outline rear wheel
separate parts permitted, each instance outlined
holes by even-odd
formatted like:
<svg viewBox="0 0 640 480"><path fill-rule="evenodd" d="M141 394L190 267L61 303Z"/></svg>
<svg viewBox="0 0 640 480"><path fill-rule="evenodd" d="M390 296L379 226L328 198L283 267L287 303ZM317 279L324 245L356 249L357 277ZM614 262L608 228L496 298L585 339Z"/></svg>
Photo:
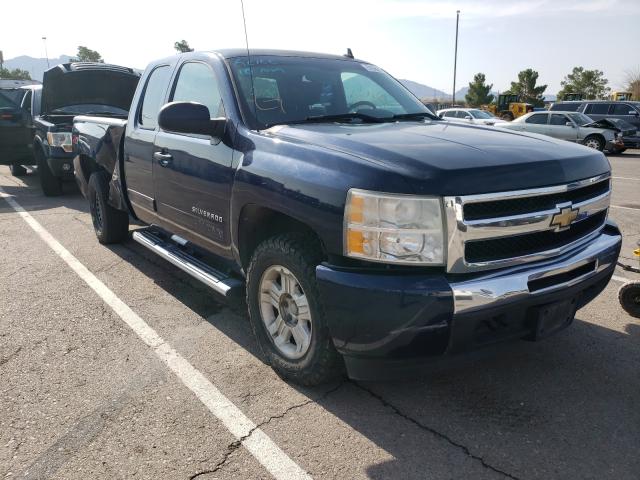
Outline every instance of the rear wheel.
<svg viewBox="0 0 640 480"><path fill-rule="evenodd" d="M271 238L259 245L253 255L247 271L247 300L252 328L266 359L279 375L300 384L315 385L330 381L342 372L342 359L335 349L327 326L316 283L315 269L322 259L320 245L311 237L296 233L288 233Z"/></svg>
<svg viewBox="0 0 640 480"><path fill-rule="evenodd" d="M38 173L42 190L45 196L58 196L62 194L62 183L61 179L55 176L49 167L44 156L40 151L36 155Z"/></svg>
<svg viewBox="0 0 640 480"><path fill-rule="evenodd" d="M583 143L587 147L595 149L599 151L603 151L605 146L605 141L601 136L597 135L591 135L586 137Z"/></svg>
<svg viewBox="0 0 640 480"><path fill-rule="evenodd" d="M12 175L16 177L20 177L23 176L27 174L27 170L24 166L20 165L12 164L14 165L10 165L10 170Z"/></svg>
<svg viewBox="0 0 640 480"><path fill-rule="evenodd" d="M88 197L90 204L90 209L95 232L99 242L103 244L118 243L124 240L128 236L129 222L128 213L122 211L115 208L108 204L109 180L108 174L104 171L93 172L90 178L88 185Z"/></svg>

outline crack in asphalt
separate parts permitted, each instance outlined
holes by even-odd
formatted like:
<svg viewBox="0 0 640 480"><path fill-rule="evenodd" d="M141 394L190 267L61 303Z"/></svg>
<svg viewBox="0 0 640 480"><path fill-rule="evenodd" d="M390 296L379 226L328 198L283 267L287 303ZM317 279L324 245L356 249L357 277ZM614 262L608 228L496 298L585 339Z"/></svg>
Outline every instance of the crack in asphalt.
<svg viewBox="0 0 640 480"><path fill-rule="evenodd" d="M6 364L22 350L22 346L19 346L14 352L5 357L0 358L0 366Z"/></svg>
<svg viewBox="0 0 640 480"><path fill-rule="evenodd" d="M391 409L397 415L413 424L422 430L426 431L443 440L462 451L466 455L470 458L478 462L485 468L512 480L521 480L520 478L488 463L484 458L471 452L468 447L454 440L445 434L432 427L426 425L404 413L400 409L372 390L355 381L351 380L350 382L380 402L384 406Z"/></svg>
<svg viewBox="0 0 640 480"><path fill-rule="evenodd" d="M279 414L271 416L265 420L251 428L248 433L228 445L222 459L215 464L212 468L198 472L189 477L189 480L192 480L203 475L215 473L224 467L233 452L239 449L246 440L257 430L268 424L272 421L278 419L282 419L292 411L296 410L313 403L323 400L340 389L344 385L349 382L342 381L334 387L328 390L320 396L316 398L310 398L298 404L292 405Z"/></svg>

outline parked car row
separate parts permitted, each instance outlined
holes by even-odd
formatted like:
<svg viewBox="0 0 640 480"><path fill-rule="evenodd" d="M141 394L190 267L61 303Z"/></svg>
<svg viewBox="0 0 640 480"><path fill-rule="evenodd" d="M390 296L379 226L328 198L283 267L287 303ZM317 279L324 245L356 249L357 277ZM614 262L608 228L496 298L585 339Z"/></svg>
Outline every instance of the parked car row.
<svg viewBox="0 0 640 480"><path fill-rule="evenodd" d="M61 195L63 180L73 180L73 149L71 132L73 117L82 114L100 114L105 116L126 117L140 75L129 68L100 63L79 62L58 65L45 72L42 86L36 85L23 86L17 89L0 89L0 164L10 165L12 174L18 176L26 174L24 166L37 165L42 190L46 196Z"/></svg>
<svg viewBox="0 0 640 480"><path fill-rule="evenodd" d="M612 153L622 153L628 148L640 148L640 137L638 133L640 126L640 102L580 101L568 101L555 103L549 110L543 110L527 113L511 121L502 120L485 110L461 107L438 110L436 115L448 121L494 126L511 130L547 135L556 138L579 143L601 151L606 150Z"/></svg>

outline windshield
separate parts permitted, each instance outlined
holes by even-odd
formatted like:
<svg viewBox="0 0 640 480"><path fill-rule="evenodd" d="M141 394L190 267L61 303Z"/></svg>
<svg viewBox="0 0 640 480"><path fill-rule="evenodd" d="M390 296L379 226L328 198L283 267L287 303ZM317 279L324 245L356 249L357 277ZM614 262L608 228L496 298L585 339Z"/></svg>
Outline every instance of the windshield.
<svg viewBox="0 0 640 480"><path fill-rule="evenodd" d="M128 115L128 111L113 106L94 104L83 104L81 105L75 105L65 106L54 110L50 113L57 114L72 114L76 115L83 114L101 114L124 115Z"/></svg>
<svg viewBox="0 0 640 480"><path fill-rule="evenodd" d="M363 123L369 121L396 121L403 116L407 119L437 119L424 105L396 80L376 66L349 60L275 56L251 56L251 69L245 56L229 59L235 82L240 94L241 109L250 127L260 129L279 124L302 123L330 116L332 121L356 122ZM255 89L255 101L253 95Z"/></svg>
<svg viewBox="0 0 640 480"><path fill-rule="evenodd" d="M491 119L495 118L493 115L488 112L482 110L472 109L474 110L469 110L469 112L474 118L479 119Z"/></svg>
<svg viewBox="0 0 640 480"><path fill-rule="evenodd" d="M593 122L593 120L585 114L575 112L577 113L567 113L568 116L576 123L581 126Z"/></svg>

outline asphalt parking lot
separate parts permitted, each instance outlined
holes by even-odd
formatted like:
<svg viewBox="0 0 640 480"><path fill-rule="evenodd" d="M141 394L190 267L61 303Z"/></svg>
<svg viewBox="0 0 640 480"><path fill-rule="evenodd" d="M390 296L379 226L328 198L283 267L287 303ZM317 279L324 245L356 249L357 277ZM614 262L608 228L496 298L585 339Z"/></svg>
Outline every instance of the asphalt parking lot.
<svg viewBox="0 0 640 480"><path fill-rule="evenodd" d="M508 344L477 358L468 358L430 368L420 380L390 383L341 382L317 388L300 388L282 381L262 362L244 310L225 307L205 287L131 241L106 248L96 242L86 201L71 184L63 197L44 198L33 173L21 179L10 176L8 167L0 167L0 189L14 201L0 200L0 472L1 478L95 478L258 479L262 478L397 479L638 479L640 473L640 320L628 316L618 305L617 292L624 278L640 280L640 276L620 270L600 297L579 312L572 327L542 342ZM640 149L610 157L614 175L611 215L625 234L621 261L632 263L632 251L640 236ZM16 201L26 213L15 212Z"/></svg>

